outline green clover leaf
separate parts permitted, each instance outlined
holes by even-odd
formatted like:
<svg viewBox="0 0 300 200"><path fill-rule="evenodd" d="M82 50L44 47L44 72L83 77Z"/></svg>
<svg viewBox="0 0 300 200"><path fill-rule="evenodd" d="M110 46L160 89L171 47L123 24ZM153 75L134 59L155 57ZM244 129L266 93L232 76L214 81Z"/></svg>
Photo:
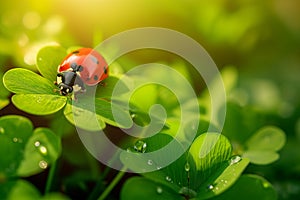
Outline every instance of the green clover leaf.
<svg viewBox="0 0 300 200"><path fill-rule="evenodd" d="M134 150L140 150L135 154L129 154L125 152L121 153L121 160L127 167L133 171L139 170L142 168L147 170L152 169L159 169L159 170L142 174L146 178L133 178L128 180L127 184L135 188L140 188L142 184L136 185L139 182L143 182L150 187L153 194L159 199L160 191L166 191L164 199L172 199L173 196L194 198L197 199L205 199L213 197L222 193L231 187L237 181L241 174L249 163L249 159L238 156L232 156L232 148L227 138L219 133L204 133L197 137L192 144L189 150L184 153L181 157L166 167L160 169L157 164L143 158L140 153L145 153L158 150L166 145L174 139L171 135L161 133L149 138L142 140L145 147L144 152L135 146ZM151 197L140 193L145 190L141 188L138 192L131 192L129 187L124 187L122 191L122 199L129 199L132 197L142 197L148 199ZM181 145L177 142L178 149ZM148 183L151 179L152 183ZM170 154L175 153L170 151ZM141 140L137 142L141 143ZM134 195L129 197L128 195Z"/></svg>
<svg viewBox="0 0 300 200"><path fill-rule="evenodd" d="M132 120L128 111L117 105L112 105L111 100L111 95L115 85L119 80L117 77L111 76L104 81L104 86L100 86L95 95L96 99L93 103L94 98L88 96L77 100L73 100L69 97L60 95L57 91L58 89L54 82L56 80L57 68L60 63L66 55L66 50L59 46L48 46L41 48L37 55L37 68L42 76L39 75L29 70L21 68L15 68L8 71L4 74L3 81L5 87L11 92L15 93L12 97L13 104L19 109L28 113L36 115L47 115L55 113L60 110L64 109L64 114L68 121L77 126L83 129L93 131L104 129L107 123L114 126L118 126L124 128L129 128L132 124ZM119 119L117 123L115 120L112 111L112 106L116 109L116 113L118 113ZM95 106L95 110L91 105L91 104ZM89 104L86 103L88 100Z"/></svg>
<svg viewBox="0 0 300 200"><path fill-rule="evenodd" d="M46 128L38 128L34 129L31 121L26 118L21 116L12 115L8 115L0 118L0 164L1 162L0 170L0 174L7 178L17 176L27 177L28 176L39 173L45 169L59 157L61 153L61 145L59 137L54 134L50 129ZM8 155L7 152L11 152Z"/></svg>

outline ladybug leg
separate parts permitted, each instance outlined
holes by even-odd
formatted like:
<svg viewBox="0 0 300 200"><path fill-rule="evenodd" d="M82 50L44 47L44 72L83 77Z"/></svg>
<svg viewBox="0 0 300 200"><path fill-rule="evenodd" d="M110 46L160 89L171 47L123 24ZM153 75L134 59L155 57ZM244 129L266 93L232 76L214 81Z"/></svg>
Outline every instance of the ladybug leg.
<svg viewBox="0 0 300 200"><path fill-rule="evenodd" d="M78 97L77 99L76 93L73 93L72 98L71 96L71 100L75 101L73 102L78 102Z"/></svg>
<svg viewBox="0 0 300 200"><path fill-rule="evenodd" d="M100 85L105 87L106 86L106 82L101 82L99 83Z"/></svg>
<svg viewBox="0 0 300 200"><path fill-rule="evenodd" d="M81 78L76 78L74 84L73 88L74 86L75 88L74 87L75 90L73 91L77 91L74 93L78 92L83 93L86 91L84 84L84 83Z"/></svg>
<svg viewBox="0 0 300 200"><path fill-rule="evenodd" d="M62 81L64 77L62 73L58 73L57 76L57 80L52 82L54 83L53 84L59 87L59 85ZM55 89L52 90L55 92L55 93L61 90L55 88ZM58 81L59 80L61 81Z"/></svg>

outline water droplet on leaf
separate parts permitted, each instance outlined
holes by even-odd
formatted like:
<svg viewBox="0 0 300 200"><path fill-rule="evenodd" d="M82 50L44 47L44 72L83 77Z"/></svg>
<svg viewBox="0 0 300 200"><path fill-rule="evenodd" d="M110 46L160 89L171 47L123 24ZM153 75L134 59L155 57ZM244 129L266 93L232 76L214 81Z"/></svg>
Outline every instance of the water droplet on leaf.
<svg viewBox="0 0 300 200"><path fill-rule="evenodd" d="M39 96L38 95L36 102L39 104L42 102L42 98Z"/></svg>
<svg viewBox="0 0 300 200"><path fill-rule="evenodd" d="M229 164L230 165L236 164L237 163L241 161L243 159L239 156L238 155L234 156L230 159Z"/></svg>
<svg viewBox="0 0 300 200"><path fill-rule="evenodd" d="M157 187L157 190L156 190L158 194L162 194L163 190L161 187Z"/></svg>
<svg viewBox="0 0 300 200"><path fill-rule="evenodd" d="M48 154L47 153L47 148L44 146L40 146L39 149L40 153L44 155Z"/></svg>
<svg viewBox="0 0 300 200"><path fill-rule="evenodd" d="M42 169L46 169L48 167L48 163L46 161L42 160L39 162L39 167Z"/></svg>
<svg viewBox="0 0 300 200"><path fill-rule="evenodd" d="M129 147L125 150L128 152L135 152L135 151L133 147Z"/></svg>
<svg viewBox="0 0 300 200"><path fill-rule="evenodd" d="M39 147L40 146L40 142L38 141L37 140L34 144L35 147Z"/></svg>
<svg viewBox="0 0 300 200"><path fill-rule="evenodd" d="M166 181L171 182L172 181L171 177L167 176L166 177Z"/></svg>
<svg viewBox="0 0 300 200"><path fill-rule="evenodd" d="M21 138L18 138L14 137L13 140L14 143L22 143L23 142Z"/></svg>
<svg viewBox="0 0 300 200"><path fill-rule="evenodd" d="M185 170L187 173L190 169L190 166L188 162L185 164Z"/></svg>
<svg viewBox="0 0 300 200"><path fill-rule="evenodd" d="M0 127L0 134L4 134L5 132L4 128L2 127Z"/></svg>
<svg viewBox="0 0 300 200"><path fill-rule="evenodd" d="M148 160L147 164L149 165L153 165L153 161L152 160Z"/></svg>
<svg viewBox="0 0 300 200"><path fill-rule="evenodd" d="M214 189L214 186L212 184L208 186L209 191L210 190Z"/></svg>
<svg viewBox="0 0 300 200"><path fill-rule="evenodd" d="M146 142L145 142L141 140L140 140L136 142L134 146L135 151L142 153L144 153L146 150L147 145Z"/></svg>
<svg viewBox="0 0 300 200"><path fill-rule="evenodd" d="M73 110L73 114L76 116L79 116L85 111L81 108L75 108L77 109Z"/></svg>
<svg viewBox="0 0 300 200"><path fill-rule="evenodd" d="M182 187L181 189L180 187L179 193L185 195L183 196L187 196L191 198L192 198L197 196L197 192L196 192L193 190L187 187Z"/></svg>
<svg viewBox="0 0 300 200"><path fill-rule="evenodd" d="M228 181L223 179L221 179L220 182L225 185L226 185Z"/></svg>
<svg viewBox="0 0 300 200"><path fill-rule="evenodd" d="M131 114L131 118L134 119L136 116L136 114Z"/></svg>

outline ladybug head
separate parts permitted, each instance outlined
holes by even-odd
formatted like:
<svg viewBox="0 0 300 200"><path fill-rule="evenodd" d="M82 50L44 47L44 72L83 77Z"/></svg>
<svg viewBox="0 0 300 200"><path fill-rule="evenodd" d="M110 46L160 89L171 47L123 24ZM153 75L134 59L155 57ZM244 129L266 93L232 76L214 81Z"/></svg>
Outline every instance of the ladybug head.
<svg viewBox="0 0 300 200"><path fill-rule="evenodd" d="M68 95L68 94L72 93L73 89L74 88L70 86L63 83L61 83L58 85L60 92L60 94L64 96Z"/></svg>

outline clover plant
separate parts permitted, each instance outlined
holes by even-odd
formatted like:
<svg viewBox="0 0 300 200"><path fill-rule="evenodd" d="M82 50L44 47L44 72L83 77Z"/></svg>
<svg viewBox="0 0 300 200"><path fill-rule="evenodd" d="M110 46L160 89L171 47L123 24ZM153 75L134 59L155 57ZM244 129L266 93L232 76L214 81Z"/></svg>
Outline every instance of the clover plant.
<svg viewBox="0 0 300 200"><path fill-rule="evenodd" d="M151 84L141 86L130 97L128 102L125 100L130 90L130 85L138 84L140 80L148 76L169 76L163 73L156 74L149 72L121 79L124 69L117 63L110 64L111 75L95 88L88 88L87 93L79 98L75 96L62 96L54 83L56 79L57 67L73 46L68 49L56 45L41 47L36 58L36 71L22 68L13 68L5 72L3 76L3 82L4 88L1 84L0 109L8 104L8 91L12 93L11 101L15 107L30 116L39 116L49 121L49 127L35 127L29 119L20 115L6 115L0 117L0 181L1 185L0 192L8 199L14 199L22 195L29 198L60 199L74 198L81 194L82 198L93 199L105 199L113 196L111 192L123 177L125 182L121 185L119 198L123 200L142 199L230 199L238 198L249 199L276 199L276 193L272 185L263 177L253 174L245 173L245 169L250 165L263 165L270 164L279 158L279 153L286 140L284 132L276 126L265 124L262 117L250 107L242 109L238 102L227 101L227 112L224 129L220 129L218 119L210 125L209 118L211 114L208 91L204 91L199 97L201 117L195 121L195 112L191 108L189 99L184 99L183 104L190 114L187 118L183 128L180 128L180 107L176 94L164 87ZM103 170L99 167L99 163L88 153L79 140L74 127L96 134L101 129L108 135L118 134L119 129L130 131L134 123L145 127L154 121L160 128L155 135L146 138L142 135L122 141L121 145L128 150L121 153L119 159L125 169L133 172L130 177L124 178L124 170L117 173L112 180L108 175L111 169L107 168ZM167 145L173 140L175 146L170 153L183 152L178 159L166 166L161 167L158 163L164 157L158 157L157 160L145 159L142 155L153 152ZM228 94L236 87L238 74L232 66L221 71ZM45 187L39 190L28 181L22 179L46 172L48 177ZM118 104L114 105L119 117L118 121L114 119L112 108L114 86L119 83L123 84L122 92L118 98ZM81 170L72 173L60 180L58 176L62 162ZM154 109L150 112L151 107L156 104L164 105L165 113ZM188 136L195 130L196 134L186 149L183 145L188 143ZM187 77L191 76L182 63L181 72ZM180 83L173 77L169 75L174 85L181 87ZM55 181L64 187L62 189L54 185ZM90 91L95 91L94 98L88 95ZM88 120L96 116L97 121ZM121 133L116 137L125 137Z"/></svg>

